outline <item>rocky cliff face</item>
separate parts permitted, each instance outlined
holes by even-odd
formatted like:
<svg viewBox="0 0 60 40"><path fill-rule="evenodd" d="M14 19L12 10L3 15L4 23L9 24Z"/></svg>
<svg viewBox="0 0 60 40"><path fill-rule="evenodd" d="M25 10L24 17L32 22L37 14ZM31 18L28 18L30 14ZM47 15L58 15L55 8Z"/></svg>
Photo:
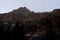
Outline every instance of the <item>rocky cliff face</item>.
<svg viewBox="0 0 60 40"><path fill-rule="evenodd" d="M0 32L9 32L10 35L16 35L16 36L14 36L13 37L11 36L11 39L10 40L14 39L14 37L17 38L18 37L18 39L20 39L20 37L18 37L17 35L20 35L21 36L20 34L22 34L22 36L24 36L24 40L59 40L59 31L60 31L60 9L55 9L50 12L43 12L43 13L40 13L40 12L39 13L35 13L35 12L29 10L26 7L21 7L22 8L17 9L10 12L9 13L0 14ZM13 33L15 33L13 34ZM15 32L16 32L16 33ZM20 32L20 33L19 33ZM17 33L17 34L16 34ZM19 33L19 34L18 33ZM22 34L23 33L23 34Z"/></svg>

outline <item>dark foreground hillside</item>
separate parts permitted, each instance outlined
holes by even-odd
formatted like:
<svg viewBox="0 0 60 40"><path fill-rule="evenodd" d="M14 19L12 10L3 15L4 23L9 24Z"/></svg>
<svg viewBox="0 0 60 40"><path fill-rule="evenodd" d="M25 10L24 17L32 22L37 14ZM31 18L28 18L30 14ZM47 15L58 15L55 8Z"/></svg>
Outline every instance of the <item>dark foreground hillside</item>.
<svg viewBox="0 0 60 40"><path fill-rule="evenodd" d="M26 7L21 7L21 8L14 10L8 13L0 14L0 34L1 32L0 36L0 40L59 40L60 38L60 9L55 9L50 12L45 12L39 13L41 12L36 13L27 9Z"/></svg>

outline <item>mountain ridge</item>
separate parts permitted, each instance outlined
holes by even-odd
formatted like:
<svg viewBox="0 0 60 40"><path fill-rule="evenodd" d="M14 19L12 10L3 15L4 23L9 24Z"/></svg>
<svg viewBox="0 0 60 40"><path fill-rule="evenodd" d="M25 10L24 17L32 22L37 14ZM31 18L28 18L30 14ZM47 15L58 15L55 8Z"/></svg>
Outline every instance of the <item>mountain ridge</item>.
<svg viewBox="0 0 60 40"><path fill-rule="evenodd" d="M45 40L48 39L49 40L53 38L53 40L59 40L59 36L60 34L59 33L60 33L60 9L55 9L50 12L42 12L42 13L40 12L35 13L35 12L29 10L29 9L27 9L26 7L22 7L7 13L4 13L4 14L0 14L0 32L14 32L12 33L13 35L12 36L16 34L13 34L13 33L15 33L15 32L20 32L20 35L22 32L21 31L23 31L25 36L24 37L26 37L25 39L27 40L30 40L30 39L32 40L32 39L34 40L36 38L36 40L38 39L39 40L41 39L41 40ZM31 36L29 36L31 34ZM29 39L28 37L30 37ZM37 34L35 35L35 34ZM20 37L19 38L20 39ZM34 37L36 37L34 38ZM17 34L18 35L18 34ZM29 34L29 35L28 35ZM28 35L28 36L27 36ZM39 36L38 35L39 35ZM15 36L14 36L15 37ZM17 37L17 36L16 36ZM28 38L28 39L27 38ZM38 38L39 38L39 39Z"/></svg>

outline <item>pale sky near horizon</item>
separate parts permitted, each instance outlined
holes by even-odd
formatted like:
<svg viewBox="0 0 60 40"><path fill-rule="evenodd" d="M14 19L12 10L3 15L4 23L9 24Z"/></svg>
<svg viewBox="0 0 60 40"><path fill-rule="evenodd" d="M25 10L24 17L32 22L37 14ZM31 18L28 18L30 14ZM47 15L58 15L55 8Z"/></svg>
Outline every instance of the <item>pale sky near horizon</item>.
<svg viewBox="0 0 60 40"><path fill-rule="evenodd" d="M29 10L37 12L41 12L50 11L54 9L60 8L60 0L0 0L0 13L4 13L12 11L14 9L18 9L20 7L27 7Z"/></svg>

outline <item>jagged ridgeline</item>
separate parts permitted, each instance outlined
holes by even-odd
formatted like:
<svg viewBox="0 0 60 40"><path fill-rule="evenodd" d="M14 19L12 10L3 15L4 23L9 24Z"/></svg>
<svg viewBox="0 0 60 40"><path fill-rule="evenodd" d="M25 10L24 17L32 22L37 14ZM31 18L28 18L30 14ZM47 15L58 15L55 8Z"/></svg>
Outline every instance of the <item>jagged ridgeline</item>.
<svg viewBox="0 0 60 40"><path fill-rule="evenodd" d="M9 35L13 35L15 34L12 34L16 32L18 35L19 31L21 35L23 32L24 36L24 40L59 40L59 37L60 33L59 35L60 29L60 9L55 9L50 12L41 12L43 13L39 12L35 13L36 12L31 11L25 7L21 7L17 9L7 13L1 14L0 15L0 32L7 32L12 33ZM12 36L11 40L14 38ZM19 36L18 38L20 38Z"/></svg>

